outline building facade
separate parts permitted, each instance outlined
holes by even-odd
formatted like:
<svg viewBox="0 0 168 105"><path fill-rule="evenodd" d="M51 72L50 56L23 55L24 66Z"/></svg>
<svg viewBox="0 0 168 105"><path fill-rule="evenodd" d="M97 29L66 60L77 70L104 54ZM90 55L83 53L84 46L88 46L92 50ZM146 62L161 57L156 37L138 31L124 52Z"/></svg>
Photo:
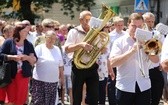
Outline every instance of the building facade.
<svg viewBox="0 0 168 105"><path fill-rule="evenodd" d="M94 16L97 17L98 17L101 11L101 4L103 3L110 7L116 12L117 12L119 16L123 17L125 21L125 25L126 25L127 20L130 14L134 12L134 6L135 0L102 0L104 1L100 0L95 0L96 4L96 6L92 7L91 10ZM148 11L149 11L155 14L156 18L156 24L160 22L165 23L163 24L168 24L168 9L167 4L168 6L168 0L149 0Z"/></svg>

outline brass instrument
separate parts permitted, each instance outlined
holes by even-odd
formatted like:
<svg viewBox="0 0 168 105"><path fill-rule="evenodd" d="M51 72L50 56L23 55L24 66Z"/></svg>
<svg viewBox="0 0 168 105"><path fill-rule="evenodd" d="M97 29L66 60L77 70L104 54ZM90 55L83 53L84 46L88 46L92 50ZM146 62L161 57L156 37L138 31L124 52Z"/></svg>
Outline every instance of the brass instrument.
<svg viewBox="0 0 168 105"><path fill-rule="evenodd" d="M160 53L161 51L161 49L162 45L160 41L161 37L161 36L160 32L156 32L158 31L154 32L153 31L153 36L151 32L150 35L151 35L149 39L146 39L146 34L148 35L147 33L143 35L140 36L142 37L138 37L142 40L140 42L143 43L142 46L142 47L144 51L147 55L156 55ZM138 48L137 47L138 51L138 59L140 70L142 74L142 76L146 77L147 75L145 74L143 62L145 62L143 61L148 59L143 59L142 50L140 50L139 46L137 46ZM149 32L148 28L146 24L143 25L143 30L145 30ZM139 40L135 40L138 42L136 43L139 43ZM150 65L149 63L148 68ZM143 40L141 39L145 39Z"/></svg>
<svg viewBox="0 0 168 105"><path fill-rule="evenodd" d="M156 55L161 52L161 46L162 48L161 42L157 39L153 38L145 42L144 47L143 45L144 50L147 55Z"/></svg>
<svg viewBox="0 0 168 105"><path fill-rule="evenodd" d="M101 50L108 44L109 40L109 36L108 34L104 32L100 32L102 29L110 19L114 16L115 16L115 14L111 9L104 5L102 5L102 12L98 18L101 19L102 19L102 25L101 23L100 27L94 28L91 27L89 31L85 37L83 41L93 46L93 49L90 51L89 52L84 50L85 49L81 48L78 50L74 52L74 56L73 60L75 64L78 69L85 69L90 67L94 64L98 57L101 53Z"/></svg>

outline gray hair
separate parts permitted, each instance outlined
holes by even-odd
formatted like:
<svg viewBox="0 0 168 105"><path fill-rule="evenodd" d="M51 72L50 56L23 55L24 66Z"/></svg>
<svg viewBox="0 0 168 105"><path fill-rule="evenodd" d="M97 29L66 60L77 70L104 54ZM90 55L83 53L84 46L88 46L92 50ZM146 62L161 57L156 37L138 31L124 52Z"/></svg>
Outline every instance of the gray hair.
<svg viewBox="0 0 168 105"><path fill-rule="evenodd" d="M54 20L52 19L44 19L42 22L42 26L44 27L50 24L54 25Z"/></svg>
<svg viewBox="0 0 168 105"><path fill-rule="evenodd" d="M88 15L92 16L92 13L90 12L91 11L85 10L81 12L79 18L79 19L83 19L86 15Z"/></svg>
<svg viewBox="0 0 168 105"><path fill-rule="evenodd" d="M150 12L147 12L142 15L142 16L144 20L149 17L150 18L155 18L155 15L154 14Z"/></svg>

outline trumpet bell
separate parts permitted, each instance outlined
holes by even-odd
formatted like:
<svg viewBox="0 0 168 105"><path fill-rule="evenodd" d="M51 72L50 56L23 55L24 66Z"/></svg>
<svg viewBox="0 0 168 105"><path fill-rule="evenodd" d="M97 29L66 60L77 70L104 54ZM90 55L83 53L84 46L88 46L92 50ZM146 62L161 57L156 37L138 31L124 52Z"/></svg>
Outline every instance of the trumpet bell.
<svg viewBox="0 0 168 105"><path fill-rule="evenodd" d="M162 46L161 42L157 39L152 38L152 39L149 40L145 42L145 45L143 46L144 50L147 55L156 55L161 52L161 48Z"/></svg>

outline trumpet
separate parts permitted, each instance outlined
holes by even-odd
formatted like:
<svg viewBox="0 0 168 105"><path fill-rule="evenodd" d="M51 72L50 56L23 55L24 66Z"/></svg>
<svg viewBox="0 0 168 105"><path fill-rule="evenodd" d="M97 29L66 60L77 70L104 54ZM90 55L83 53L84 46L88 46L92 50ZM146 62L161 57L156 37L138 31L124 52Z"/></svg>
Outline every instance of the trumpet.
<svg viewBox="0 0 168 105"><path fill-rule="evenodd" d="M161 51L162 45L160 41L161 35L158 31L158 33L154 32L156 33L149 32L146 24L145 23L143 29L137 29L136 32L137 43L141 42L143 43L142 46L142 50L140 50L139 46L137 46L138 48L137 47L138 51L138 61L141 73L143 74L141 75L145 77L146 76L145 73L144 69L145 69L143 64L144 60L144 56L142 54L143 52L147 54L148 55L158 55ZM150 66L149 64L148 67ZM146 57L145 59L147 59Z"/></svg>

